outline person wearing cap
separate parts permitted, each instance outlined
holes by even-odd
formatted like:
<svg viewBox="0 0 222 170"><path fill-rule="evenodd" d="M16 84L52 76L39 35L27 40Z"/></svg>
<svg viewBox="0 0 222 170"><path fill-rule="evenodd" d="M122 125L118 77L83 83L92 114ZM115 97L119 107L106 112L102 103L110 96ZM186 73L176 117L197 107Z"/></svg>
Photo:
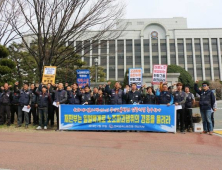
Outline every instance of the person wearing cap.
<svg viewBox="0 0 222 170"><path fill-rule="evenodd" d="M47 128L48 120L48 106L50 102L51 104L51 99L50 95L47 91L47 89L44 85L41 89L43 91L40 91L38 87L38 89L36 89L36 93L35 93L37 96L38 111L39 121L39 126L35 129L37 130L41 130L44 125L44 130L48 129ZM44 124L43 121L43 116L44 118Z"/></svg>
<svg viewBox="0 0 222 170"><path fill-rule="evenodd" d="M185 129L186 127L187 131L191 131L193 128L192 113L192 105L196 104L195 103L195 99L194 94L190 92L190 88L191 87L187 86L185 88L186 97L185 108Z"/></svg>
<svg viewBox="0 0 222 170"><path fill-rule="evenodd" d="M25 128L27 129L29 124L29 112L23 111L22 110L24 106L27 106L27 109L30 109L31 105L32 94L28 88L29 87L28 83L24 83L23 85L23 89L22 90L18 90L18 88L16 88L16 84L14 88L14 89L16 93L19 93L19 97L18 114L18 123L16 127L18 128L22 126L22 114L24 113L25 124Z"/></svg>
<svg viewBox="0 0 222 170"><path fill-rule="evenodd" d="M203 133L205 134L209 132L209 135L212 135L213 133L213 128L211 116L212 116L212 109L215 113L216 110L215 105L215 96L213 92L209 89L209 83L207 82L203 82L202 85L202 90L199 90L198 85L198 81L199 83L198 79L194 85L194 89L200 96L200 101L199 101L201 117L202 117L203 127Z"/></svg>
<svg viewBox="0 0 222 170"><path fill-rule="evenodd" d="M183 86L183 84L179 82L176 84L177 88L176 91L172 91L172 94L174 98L174 102L175 106L181 105L182 108L181 108L177 110L177 127L178 129L180 125L180 131L181 133L185 133L185 129L184 125L185 121L185 107L186 97L186 93L182 90Z"/></svg>
<svg viewBox="0 0 222 170"><path fill-rule="evenodd" d="M127 93L126 94L126 104L141 104L142 102L141 91L140 93L137 89L137 85L136 83L132 83L131 86L131 90Z"/></svg>

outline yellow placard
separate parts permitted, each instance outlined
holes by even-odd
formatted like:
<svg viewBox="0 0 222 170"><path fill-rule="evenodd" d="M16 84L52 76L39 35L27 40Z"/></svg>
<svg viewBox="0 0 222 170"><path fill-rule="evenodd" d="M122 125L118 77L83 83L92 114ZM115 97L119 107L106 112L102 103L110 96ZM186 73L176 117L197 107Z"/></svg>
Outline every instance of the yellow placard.
<svg viewBox="0 0 222 170"><path fill-rule="evenodd" d="M52 83L50 84L55 84L56 71L56 67L54 66L44 66L43 76L42 79L42 83L45 84Z"/></svg>

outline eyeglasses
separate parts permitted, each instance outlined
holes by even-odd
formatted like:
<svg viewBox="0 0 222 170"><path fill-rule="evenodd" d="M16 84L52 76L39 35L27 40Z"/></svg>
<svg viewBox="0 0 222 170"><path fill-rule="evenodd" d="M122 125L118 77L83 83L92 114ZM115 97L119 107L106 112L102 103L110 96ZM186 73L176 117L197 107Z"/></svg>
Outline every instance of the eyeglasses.
<svg viewBox="0 0 222 170"><path fill-rule="evenodd" d="M208 85L202 85L202 87L206 87Z"/></svg>

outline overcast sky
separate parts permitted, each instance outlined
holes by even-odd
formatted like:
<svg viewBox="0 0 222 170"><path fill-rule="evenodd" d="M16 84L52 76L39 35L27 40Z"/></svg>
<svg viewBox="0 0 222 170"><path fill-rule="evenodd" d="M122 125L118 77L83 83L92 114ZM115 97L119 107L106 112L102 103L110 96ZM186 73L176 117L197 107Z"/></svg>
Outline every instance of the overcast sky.
<svg viewBox="0 0 222 170"><path fill-rule="evenodd" d="M128 19L145 18L163 18L182 17L187 18L188 26L188 28L222 28L222 0L125 0L127 5L126 10L126 14L124 18Z"/></svg>

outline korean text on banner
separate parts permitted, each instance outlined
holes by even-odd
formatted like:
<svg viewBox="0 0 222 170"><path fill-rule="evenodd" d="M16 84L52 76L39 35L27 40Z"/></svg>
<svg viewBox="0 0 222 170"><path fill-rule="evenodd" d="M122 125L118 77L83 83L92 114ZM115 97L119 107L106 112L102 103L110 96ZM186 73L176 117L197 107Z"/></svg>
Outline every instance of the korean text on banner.
<svg viewBox="0 0 222 170"><path fill-rule="evenodd" d="M132 83L136 83L137 84L137 88L140 88L142 85L142 68L130 68L129 71L129 82L130 86Z"/></svg>
<svg viewBox="0 0 222 170"><path fill-rule="evenodd" d="M77 70L77 81L78 85L82 87L83 89L86 85L90 86L90 71L88 70Z"/></svg>
<svg viewBox="0 0 222 170"><path fill-rule="evenodd" d="M175 118L175 105L170 106L162 105L60 105L60 122L59 126L60 130L133 130L142 131L165 132L172 132L176 133Z"/></svg>
<svg viewBox="0 0 222 170"><path fill-rule="evenodd" d="M50 84L55 84L56 71L56 67L54 66L45 66L44 69L43 73L42 82L43 84L52 83Z"/></svg>
<svg viewBox="0 0 222 170"><path fill-rule="evenodd" d="M152 84L160 84L160 82L166 82L167 80L167 65L154 65L153 67L153 71Z"/></svg>

